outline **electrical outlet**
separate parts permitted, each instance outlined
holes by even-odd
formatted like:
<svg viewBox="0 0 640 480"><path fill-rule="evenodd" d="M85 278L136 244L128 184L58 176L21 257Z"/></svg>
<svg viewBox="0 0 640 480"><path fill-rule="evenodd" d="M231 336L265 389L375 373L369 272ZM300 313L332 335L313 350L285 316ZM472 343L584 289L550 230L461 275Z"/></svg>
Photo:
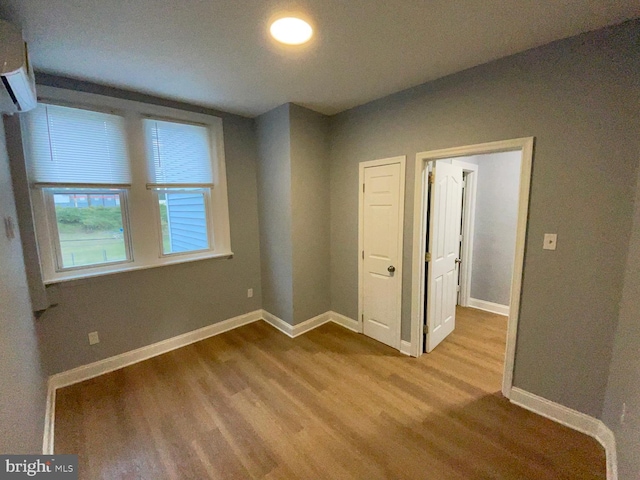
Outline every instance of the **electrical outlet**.
<svg viewBox="0 0 640 480"><path fill-rule="evenodd" d="M627 408L626 406L626 402L624 402L622 406L622 408L620 418L620 424L623 425L624 425L626 413Z"/></svg>
<svg viewBox="0 0 640 480"><path fill-rule="evenodd" d="M94 345L99 343L100 342L98 333L96 330L95 332L91 332L88 334L89 342L90 345Z"/></svg>
<svg viewBox="0 0 640 480"><path fill-rule="evenodd" d="M543 249L548 250L556 250L557 238L557 234L554 234L548 233L544 235Z"/></svg>
<svg viewBox="0 0 640 480"><path fill-rule="evenodd" d="M251 287L247 292L247 296L248 298L252 298L253 296L253 290Z"/></svg>

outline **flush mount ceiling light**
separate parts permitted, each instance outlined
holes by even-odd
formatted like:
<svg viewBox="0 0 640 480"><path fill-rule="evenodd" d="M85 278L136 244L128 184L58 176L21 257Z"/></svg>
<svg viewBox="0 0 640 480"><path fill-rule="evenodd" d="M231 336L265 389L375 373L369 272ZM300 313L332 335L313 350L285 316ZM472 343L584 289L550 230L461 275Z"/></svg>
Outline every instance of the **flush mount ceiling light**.
<svg viewBox="0 0 640 480"><path fill-rule="evenodd" d="M313 33L312 27L305 21L299 18L291 17L285 17L277 20L272 23L270 29L271 35L279 42L289 45L300 45L309 41Z"/></svg>

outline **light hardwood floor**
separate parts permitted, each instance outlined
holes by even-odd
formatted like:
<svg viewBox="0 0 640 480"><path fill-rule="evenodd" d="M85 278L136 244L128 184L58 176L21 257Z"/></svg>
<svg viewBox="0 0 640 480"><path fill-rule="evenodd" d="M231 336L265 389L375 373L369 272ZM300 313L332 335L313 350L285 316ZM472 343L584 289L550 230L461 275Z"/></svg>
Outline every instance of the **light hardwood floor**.
<svg viewBox="0 0 640 480"><path fill-rule="evenodd" d="M262 321L56 392L55 453L78 453L81 479L461 479L605 479L605 455L597 441L513 405L500 395L506 317L459 307L456 331L432 353L413 360L375 341L329 323L294 340L287 337Z"/></svg>

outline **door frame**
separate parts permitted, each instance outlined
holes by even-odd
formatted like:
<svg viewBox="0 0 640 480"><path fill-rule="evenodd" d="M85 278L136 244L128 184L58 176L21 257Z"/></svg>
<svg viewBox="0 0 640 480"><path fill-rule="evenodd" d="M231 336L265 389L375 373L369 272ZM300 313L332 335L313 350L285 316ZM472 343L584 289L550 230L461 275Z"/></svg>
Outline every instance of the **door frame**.
<svg viewBox="0 0 640 480"><path fill-rule="evenodd" d="M477 189L478 165L459 160L453 159L451 164L459 166L463 169L463 176L466 172L464 195L463 193L464 202L462 223L463 237L461 248L460 257L463 260L460 266L460 280L459 303L462 306L467 307L469 303L472 268L473 246L475 222L476 194Z"/></svg>
<svg viewBox="0 0 640 480"><path fill-rule="evenodd" d="M398 263L395 274L399 279L397 290L397 309L399 316L399 325L395 348L399 350L401 346L402 294L403 255L404 221L405 188L406 156L393 157L362 162L359 163L359 204L358 237L358 316L359 332L364 333L363 313L364 301L364 260L363 256L364 246L364 190L365 168L395 164L400 164L400 171L398 231Z"/></svg>
<svg viewBox="0 0 640 480"><path fill-rule="evenodd" d="M423 328L425 284L424 276L425 270L424 258L426 233L426 205L425 198L429 163L437 160L476 155L521 150L521 165L515 254L510 297L510 312L508 321L502 392L505 397L510 397L513 380L513 374L524 259L534 141L534 137L521 138L422 152L416 154L415 171L413 229L413 263L412 274L411 297L411 355L417 357L422 356L424 343Z"/></svg>

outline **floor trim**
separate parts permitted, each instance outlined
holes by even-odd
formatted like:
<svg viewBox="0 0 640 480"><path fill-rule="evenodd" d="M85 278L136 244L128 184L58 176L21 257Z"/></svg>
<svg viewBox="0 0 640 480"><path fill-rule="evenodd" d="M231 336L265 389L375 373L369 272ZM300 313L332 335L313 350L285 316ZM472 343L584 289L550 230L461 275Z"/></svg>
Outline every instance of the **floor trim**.
<svg viewBox="0 0 640 480"><path fill-rule="evenodd" d="M357 333L362 333L362 330L360 322L338 313L334 311L328 311L331 321L348 329Z"/></svg>
<svg viewBox="0 0 640 480"><path fill-rule="evenodd" d="M105 374L148 359L188 345L262 319L262 310L257 310L252 312L245 314L174 337L124 353L50 376L47 383L47 397L45 415L45 421L43 437L43 454L54 454L56 389L68 386Z"/></svg>
<svg viewBox="0 0 640 480"><path fill-rule="evenodd" d="M235 317L180 335L130 351L50 376L49 381L55 389L60 388L84 381L174 350L253 322L262 319L262 310L258 310Z"/></svg>
<svg viewBox="0 0 640 480"><path fill-rule="evenodd" d="M56 389L68 386L108 373L208 338L254 322L262 319L292 339L331 321L348 329L359 333L359 322L335 312L329 311L305 321L297 325L292 326L265 310L256 310L218 323L127 352L50 376L47 383L47 398L45 410L45 421L43 437L43 455L54 454L55 413Z"/></svg>
<svg viewBox="0 0 640 480"><path fill-rule="evenodd" d="M563 425L595 438L604 447L606 454L606 462L607 480L617 480L617 459L615 437L612 431L600 420L516 387L511 388L510 402Z"/></svg>
<svg viewBox="0 0 640 480"><path fill-rule="evenodd" d="M607 473L607 480L618 480L618 473L617 450L614 432L601 421L594 439L595 438L602 444L606 451Z"/></svg>
<svg viewBox="0 0 640 480"><path fill-rule="evenodd" d="M333 322L355 332L360 333L360 325L357 321L333 311L329 311L293 326L265 310L257 310L236 317L144 347L53 375L48 379L43 444L43 455L54 454L55 413L56 393L57 389L87 380L151 358L262 319L289 337L294 338L329 322ZM513 386L509 400L513 403L552 420L593 437L605 447L607 463L607 480L617 480L617 463L615 437L613 433L602 421L543 398ZM400 352L410 356L412 346L410 342L401 341Z"/></svg>
<svg viewBox="0 0 640 480"><path fill-rule="evenodd" d="M504 305L482 300L473 298L469 298L468 305L466 306L505 316L509 316L510 309L508 305Z"/></svg>
<svg viewBox="0 0 640 480"><path fill-rule="evenodd" d="M47 382L47 393L45 415L43 442L42 451L43 455L54 455L54 436L56 389L50 379Z"/></svg>
<svg viewBox="0 0 640 480"><path fill-rule="evenodd" d="M48 380L44 431L43 438L43 455L54 454L55 412L56 390L151 358L262 319L287 336L294 338L329 322L333 322L355 332L360 332L360 325L357 321L333 311L328 311L294 326L264 310L257 310L236 317L144 347L53 375ZM600 442L605 447L607 463L607 480L617 480L617 463L614 433L601 421L513 386L510 397L511 402L535 413L591 436ZM411 355L411 342L401 341L400 352L406 355Z"/></svg>
<svg viewBox="0 0 640 480"><path fill-rule="evenodd" d="M293 326L276 316L265 310L262 310L261 313L263 320L278 330L293 339Z"/></svg>
<svg viewBox="0 0 640 480"><path fill-rule="evenodd" d="M330 313L329 311L304 321L303 322L293 326L265 310L262 310L262 318L268 323L278 330L291 338L294 338L331 321Z"/></svg>

